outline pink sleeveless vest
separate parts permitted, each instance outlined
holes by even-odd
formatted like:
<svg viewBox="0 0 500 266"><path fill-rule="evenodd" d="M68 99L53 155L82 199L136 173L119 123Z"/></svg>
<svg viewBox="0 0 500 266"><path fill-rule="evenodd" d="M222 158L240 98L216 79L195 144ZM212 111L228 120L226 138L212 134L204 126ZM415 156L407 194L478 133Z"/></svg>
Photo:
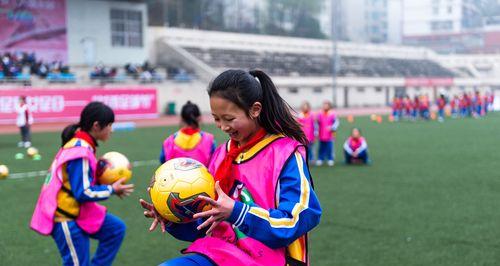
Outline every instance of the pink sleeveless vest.
<svg viewBox="0 0 500 266"><path fill-rule="evenodd" d="M310 143L314 142L315 138L314 133L314 115L310 112L307 114L301 112L298 117L298 121L301 125L306 137Z"/></svg>
<svg viewBox="0 0 500 266"><path fill-rule="evenodd" d="M318 119L317 117L319 129L319 140L322 141L329 141L334 140L334 137L332 133L333 133L331 128L335 121L336 117L336 116L333 111L329 111L325 115L325 113L322 109L318 114Z"/></svg>
<svg viewBox="0 0 500 266"><path fill-rule="evenodd" d="M248 237L237 239L232 225L227 222L223 222L213 231L212 235L196 240L183 252L188 253L199 253L209 257L212 261L221 266L230 265L260 266L269 265L286 265L287 248L271 249L264 244L254 239ZM243 183L252 196L256 204L265 209L269 209L276 208L278 204L276 197L276 191L278 184L279 175L287 160L297 149L305 159L305 151L303 146L298 142L286 137L281 137L268 144L268 146L259 151L254 157L246 161L242 162L238 165L239 175L237 179ZM228 145L221 145L216 151L210 164L209 171L214 173L226 155ZM296 251L298 246L302 253L295 260L303 261L305 266L307 263L307 234L292 243Z"/></svg>
<svg viewBox="0 0 500 266"><path fill-rule="evenodd" d="M208 166L211 157L213 142L214 144L214 136L211 134L206 132L202 132L201 140L193 149L189 150L185 150L178 146L174 142L175 138L175 134L170 136L164 141L163 146L164 153L166 161L176 158L182 157L186 157L194 159L202 163L203 165Z"/></svg>
<svg viewBox="0 0 500 266"><path fill-rule="evenodd" d="M63 184L62 166L67 162L75 159L82 158L89 160L90 169L95 172L97 161L94 154L89 148L83 147L73 147L69 148L61 148L58 152L49 170L48 176L42 186L40 194L35 207L30 226L33 230L43 235L50 235L53 229L55 212L57 207L57 195ZM104 220L107 208L94 202L86 202L80 204L80 209L79 214L75 221L81 229L90 234L96 233L100 228ZM94 185L96 178L94 178L91 185Z"/></svg>
<svg viewBox="0 0 500 266"><path fill-rule="evenodd" d="M349 137L348 140L348 144L350 148L354 151L358 149L362 144L365 140L363 137L359 137L357 141L352 137Z"/></svg>

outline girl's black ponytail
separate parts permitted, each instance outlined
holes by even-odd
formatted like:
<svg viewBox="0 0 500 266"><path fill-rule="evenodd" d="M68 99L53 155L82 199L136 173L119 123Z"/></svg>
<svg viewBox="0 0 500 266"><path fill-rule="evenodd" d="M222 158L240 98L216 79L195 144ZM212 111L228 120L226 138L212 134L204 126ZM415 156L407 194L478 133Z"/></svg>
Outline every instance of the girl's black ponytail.
<svg viewBox="0 0 500 266"><path fill-rule="evenodd" d="M61 134L61 138L62 142L61 146L64 146L67 142L73 138L77 130L80 126L79 123L77 124L72 124L65 127Z"/></svg>
<svg viewBox="0 0 500 266"><path fill-rule="evenodd" d="M289 105L279 94L276 87L269 76L261 70L252 70L248 73L259 80L262 91L262 111L259 117L259 124L271 133L277 134L281 133L296 140L305 145L307 145L308 141L300 125L291 113L292 108Z"/></svg>
<svg viewBox="0 0 500 266"><path fill-rule="evenodd" d="M192 127L199 128L199 124L198 120L201 115L201 113L198 106L190 101L188 101L181 109L181 117L184 123L188 124L187 125Z"/></svg>

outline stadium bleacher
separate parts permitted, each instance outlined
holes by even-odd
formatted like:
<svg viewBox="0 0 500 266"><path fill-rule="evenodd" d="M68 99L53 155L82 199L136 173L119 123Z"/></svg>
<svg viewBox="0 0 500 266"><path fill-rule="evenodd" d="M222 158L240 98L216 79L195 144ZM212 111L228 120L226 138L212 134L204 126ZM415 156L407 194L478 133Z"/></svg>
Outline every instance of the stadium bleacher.
<svg viewBox="0 0 500 266"><path fill-rule="evenodd" d="M260 68L275 76L289 76L293 75L308 76L329 76L332 72L332 60L330 56L315 54L305 54L285 52L261 52L245 50L219 49L210 48L205 50L197 47L181 47L185 50L215 69L236 68L250 69L255 68ZM340 64L338 72L339 76L378 77L455 77L455 73L430 60L403 59L393 58L369 57L347 56L340 56Z"/></svg>

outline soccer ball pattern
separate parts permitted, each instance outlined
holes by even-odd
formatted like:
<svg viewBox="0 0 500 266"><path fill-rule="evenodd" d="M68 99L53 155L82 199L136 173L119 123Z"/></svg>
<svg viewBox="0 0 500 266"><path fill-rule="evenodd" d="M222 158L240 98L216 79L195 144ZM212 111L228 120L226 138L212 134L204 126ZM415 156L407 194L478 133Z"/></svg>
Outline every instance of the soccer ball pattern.
<svg viewBox="0 0 500 266"><path fill-rule="evenodd" d="M211 198L215 198L214 179L205 166L196 160L188 158L176 158L166 162L157 169L154 175L154 182L150 190L150 195L154 206L157 212L164 218L169 221L176 223L187 223L193 220L192 216L196 213L210 209L210 205L202 200L198 199L198 196L203 195Z"/></svg>
<svg viewBox="0 0 500 266"><path fill-rule="evenodd" d="M112 184L121 178L125 178L125 183L129 181L132 175L131 165L128 159L122 154L118 152L108 152L101 157L98 162L97 167L96 174L99 184Z"/></svg>

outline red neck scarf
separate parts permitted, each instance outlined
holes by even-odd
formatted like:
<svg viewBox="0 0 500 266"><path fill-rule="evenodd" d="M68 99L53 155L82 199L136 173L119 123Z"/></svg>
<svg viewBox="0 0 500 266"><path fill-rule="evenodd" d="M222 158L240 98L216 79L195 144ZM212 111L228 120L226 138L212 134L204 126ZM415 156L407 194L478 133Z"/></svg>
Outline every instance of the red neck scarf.
<svg viewBox="0 0 500 266"><path fill-rule="evenodd" d="M239 148L236 141L232 140L230 142L230 148L224 159L219 166L216 172L215 176L215 180L220 182L220 186L225 193L229 194L235 180L235 172L232 166L232 163L240 153L252 147L260 141L266 136L267 132L262 128L244 145Z"/></svg>
<svg viewBox="0 0 500 266"><path fill-rule="evenodd" d="M94 137L93 137L87 132L79 130L79 131L76 132L74 137L77 138L82 139L91 145L94 151L95 152L97 145L97 143Z"/></svg>
<svg viewBox="0 0 500 266"><path fill-rule="evenodd" d="M200 130L199 128L186 127L184 127L180 129L181 132L188 135L192 135L201 131Z"/></svg>

